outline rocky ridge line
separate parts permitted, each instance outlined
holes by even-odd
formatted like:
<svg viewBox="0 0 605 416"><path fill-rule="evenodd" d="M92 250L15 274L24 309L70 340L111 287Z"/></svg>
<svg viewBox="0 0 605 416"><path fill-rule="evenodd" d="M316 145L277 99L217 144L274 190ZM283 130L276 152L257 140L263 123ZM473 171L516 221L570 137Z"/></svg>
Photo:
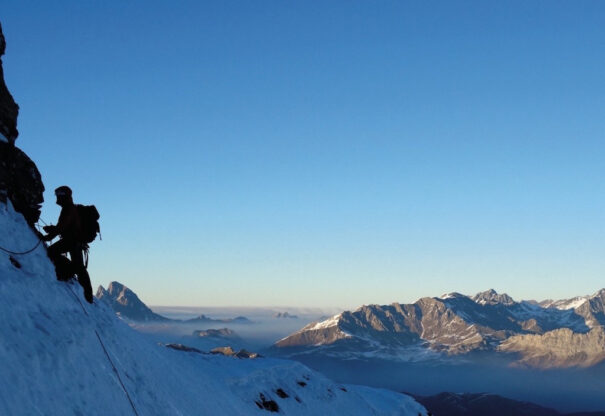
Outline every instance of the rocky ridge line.
<svg viewBox="0 0 605 416"><path fill-rule="evenodd" d="M406 351L420 351L442 353L448 356L465 354L476 351L486 351L498 353L514 353L519 357L518 364L544 368L549 367L591 366L605 360L605 342L602 335L605 322L605 288L592 295L583 297L581 302L559 301L560 307L543 307L532 301L515 302L510 296L490 290L478 294L472 297L454 293L432 298L428 297L422 298L413 304L365 305L354 311L347 311L321 322L314 322L275 343L276 348L290 348L294 354L303 350L316 349L323 354L339 354L345 352L355 354L369 353L401 356Z"/></svg>

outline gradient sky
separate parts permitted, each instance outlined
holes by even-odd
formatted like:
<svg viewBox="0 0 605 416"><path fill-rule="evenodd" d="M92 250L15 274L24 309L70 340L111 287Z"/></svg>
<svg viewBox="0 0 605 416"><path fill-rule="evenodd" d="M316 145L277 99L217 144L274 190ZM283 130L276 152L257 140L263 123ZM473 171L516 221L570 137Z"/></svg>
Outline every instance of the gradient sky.
<svg viewBox="0 0 605 416"><path fill-rule="evenodd" d="M4 61L6 83L20 106L18 145L38 164L47 188L42 219L55 223L58 213L51 190L62 184L72 186L76 202L94 203L100 211L103 240L93 243L89 268L94 286L117 280L134 289L148 304L206 306L337 306L351 308L370 303L408 302L453 291L471 294L493 287L518 299L560 298L592 293L605 286L605 3L598 1L413 2L303 1L67 1L55 2L2 0L0 16L8 46Z"/></svg>

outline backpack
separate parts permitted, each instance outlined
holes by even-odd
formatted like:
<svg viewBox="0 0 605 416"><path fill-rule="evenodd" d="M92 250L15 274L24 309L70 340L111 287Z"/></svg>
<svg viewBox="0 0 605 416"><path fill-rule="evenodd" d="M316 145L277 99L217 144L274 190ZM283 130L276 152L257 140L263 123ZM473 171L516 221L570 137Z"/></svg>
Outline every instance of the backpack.
<svg viewBox="0 0 605 416"><path fill-rule="evenodd" d="M76 205L78 214L80 219L81 228L81 232L80 238L81 242L86 244L90 243L95 240L97 233L101 234L100 233L100 227L98 222L100 215L94 205L81 205Z"/></svg>

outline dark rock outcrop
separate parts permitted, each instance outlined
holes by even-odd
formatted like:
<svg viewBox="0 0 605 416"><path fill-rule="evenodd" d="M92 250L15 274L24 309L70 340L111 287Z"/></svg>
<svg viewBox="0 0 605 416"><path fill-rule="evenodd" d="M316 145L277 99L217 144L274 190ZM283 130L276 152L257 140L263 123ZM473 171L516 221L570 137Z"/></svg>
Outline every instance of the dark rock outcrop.
<svg viewBox="0 0 605 416"><path fill-rule="evenodd" d="M165 345L166 348L170 348L175 350L188 352L201 353L203 352L199 350L199 349L181 344L170 343Z"/></svg>
<svg viewBox="0 0 605 416"><path fill-rule="evenodd" d="M5 83L1 57L4 55L6 47L6 42L2 31L2 27L0 23L0 134L8 140L9 144L14 144L15 141L18 135L17 122L19 107L14 100Z"/></svg>
<svg viewBox="0 0 605 416"><path fill-rule="evenodd" d="M239 358L244 359L252 359L262 357L258 353L250 352L244 349L238 351L234 351L232 347L228 346L223 347L218 347L211 350L211 354L217 354Z"/></svg>
<svg viewBox="0 0 605 416"><path fill-rule="evenodd" d="M275 392L279 397L283 399L291 397L281 388L278 388Z"/></svg>
<svg viewBox="0 0 605 416"><path fill-rule="evenodd" d="M33 161L22 151L13 145L18 134L17 125L18 107L5 84L4 79L1 57L4 53L6 44L0 24L0 202L6 203L7 199L11 201L16 211L23 214L28 223L33 226L38 220L40 216L40 207L43 201L44 186L39 172Z"/></svg>
<svg viewBox="0 0 605 416"><path fill-rule="evenodd" d="M12 203L16 211L21 213L29 224L32 225L36 223L40 216L40 208L43 201L43 197L44 187L41 176L35 164L24 152L10 144L0 142L0 201L5 203L8 197Z"/></svg>
<svg viewBox="0 0 605 416"><path fill-rule="evenodd" d="M214 354L220 354L228 356L232 356L236 353L235 352L230 346L226 346L224 347L218 347L211 350L211 353Z"/></svg>
<svg viewBox="0 0 605 416"><path fill-rule="evenodd" d="M255 402L259 409L263 409L272 412L279 412L279 407L277 403L273 400L269 399L267 399L263 393L259 393L259 400Z"/></svg>

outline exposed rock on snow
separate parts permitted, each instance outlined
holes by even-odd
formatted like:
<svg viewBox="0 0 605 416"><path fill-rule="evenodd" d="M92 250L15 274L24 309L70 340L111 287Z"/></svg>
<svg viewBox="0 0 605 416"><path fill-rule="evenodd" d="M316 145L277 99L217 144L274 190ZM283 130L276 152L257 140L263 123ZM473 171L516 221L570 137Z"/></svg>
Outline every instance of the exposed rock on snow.
<svg viewBox="0 0 605 416"><path fill-rule="evenodd" d="M279 407L277 403L273 400L267 399L263 393L259 393L259 400L255 401L255 402L260 409L269 410L267 411L274 412L279 412Z"/></svg>
<svg viewBox="0 0 605 416"><path fill-rule="evenodd" d="M165 345L166 348L170 348L176 350L188 352L202 353L202 351L196 348L191 347L180 344L179 344L170 343Z"/></svg>
<svg viewBox="0 0 605 416"><path fill-rule="evenodd" d="M236 352L229 345L224 347L218 347L211 350L211 354L219 354L238 358L251 359L262 357L258 353L250 352L244 349L242 349Z"/></svg>

